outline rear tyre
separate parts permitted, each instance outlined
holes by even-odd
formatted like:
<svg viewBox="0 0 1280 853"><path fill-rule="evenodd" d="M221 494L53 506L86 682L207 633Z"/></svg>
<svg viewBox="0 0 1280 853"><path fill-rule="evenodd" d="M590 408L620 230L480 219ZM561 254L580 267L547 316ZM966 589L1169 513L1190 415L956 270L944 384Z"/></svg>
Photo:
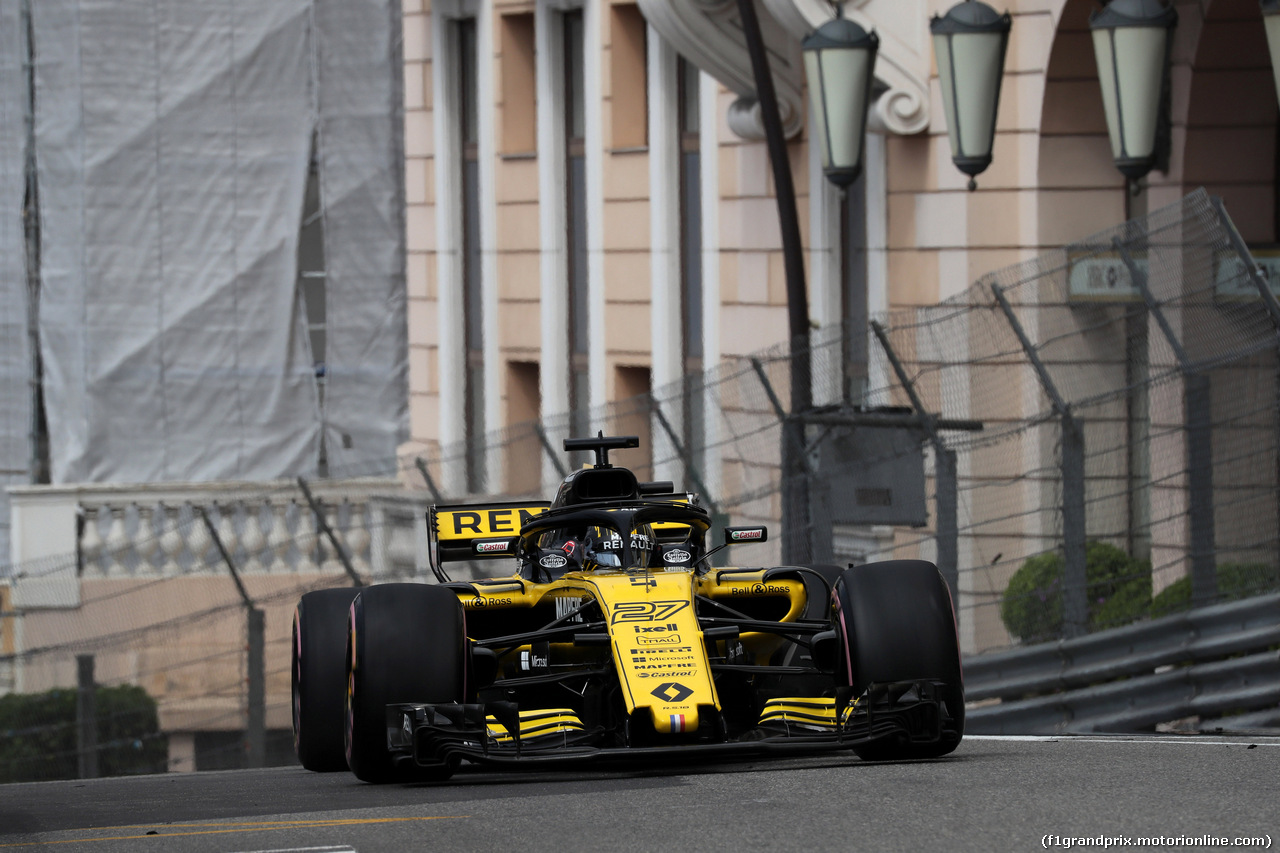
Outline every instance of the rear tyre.
<svg viewBox="0 0 1280 853"><path fill-rule="evenodd" d="M347 770L344 742L344 698L346 687L346 666L344 660L346 641L345 627L351 602L360 591L355 588L338 588L315 591L302 596L295 610L292 631L292 713L295 751L303 768L318 772Z"/></svg>
<svg viewBox="0 0 1280 853"><path fill-rule="evenodd" d="M915 560L898 560L865 565L843 571L835 589L837 630L842 634L841 658L837 666L837 680L854 688L854 695L859 696L873 683L916 681L940 682L942 737L934 743L913 743L897 738L883 739L854 748L859 757L869 760L936 758L951 752L959 745L964 729L964 693L955 621L950 592L934 564Z"/></svg>
<svg viewBox="0 0 1280 853"><path fill-rule="evenodd" d="M397 764L388 750L386 706L393 703L464 703L467 694L465 625L462 604L450 589L416 584L384 584L366 588L351 604L348 620L347 641L345 740L347 765L360 780L372 783L449 778L455 765L420 768L410 763Z"/></svg>

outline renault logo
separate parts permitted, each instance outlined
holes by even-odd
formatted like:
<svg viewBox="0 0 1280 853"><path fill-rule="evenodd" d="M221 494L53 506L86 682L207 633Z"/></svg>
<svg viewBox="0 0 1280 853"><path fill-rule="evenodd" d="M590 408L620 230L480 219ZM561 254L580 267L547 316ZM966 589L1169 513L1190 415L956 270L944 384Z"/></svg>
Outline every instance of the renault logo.
<svg viewBox="0 0 1280 853"><path fill-rule="evenodd" d="M652 695L668 703L672 704L681 702L688 698L694 691L679 683L673 682L669 682L661 684L650 693Z"/></svg>

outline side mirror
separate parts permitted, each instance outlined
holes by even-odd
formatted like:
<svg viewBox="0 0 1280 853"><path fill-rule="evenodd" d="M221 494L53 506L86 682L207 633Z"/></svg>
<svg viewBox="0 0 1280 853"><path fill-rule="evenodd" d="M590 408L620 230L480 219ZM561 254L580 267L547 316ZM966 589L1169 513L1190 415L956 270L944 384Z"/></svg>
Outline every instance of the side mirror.
<svg viewBox="0 0 1280 853"><path fill-rule="evenodd" d="M729 545L744 543L757 543L767 541L767 526L754 526L752 527L725 527L724 532L724 543L710 550L693 564L695 567ZM700 573L707 571L707 566L697 570Z"/></svg>
<svg viewBox="0 0 1280 853"><path fill-rule="evenodd" d="M767 526L754 526L752 527L728 527L724 529L725 540L724 544L728 545L749 542L764 542L768 540Z"/></svg>

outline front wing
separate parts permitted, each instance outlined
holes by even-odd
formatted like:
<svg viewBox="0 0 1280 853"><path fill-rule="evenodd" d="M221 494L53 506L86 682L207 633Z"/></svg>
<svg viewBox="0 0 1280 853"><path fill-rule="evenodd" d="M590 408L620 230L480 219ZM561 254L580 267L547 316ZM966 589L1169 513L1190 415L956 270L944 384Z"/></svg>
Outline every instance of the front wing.
<svg viewBox="0 0 1280 853"><path fill-rule="evenodd" d="M847 707L838 708L835 700L803 697L773 700L763 709L759 727L730 742L692 742L678 745L634 747L605 745L604 731L585 728L569 708L520 712L513 703L461 704L394 704L387 707L387 745L397 764L429 767L464 759L476 763L509 766L536 763L663 759L747 758L770 753L809 753L850 749L888 739L921 744L936 743L942 735L942 716L936 684L930 681L873 685L869 692Z"/></svg>

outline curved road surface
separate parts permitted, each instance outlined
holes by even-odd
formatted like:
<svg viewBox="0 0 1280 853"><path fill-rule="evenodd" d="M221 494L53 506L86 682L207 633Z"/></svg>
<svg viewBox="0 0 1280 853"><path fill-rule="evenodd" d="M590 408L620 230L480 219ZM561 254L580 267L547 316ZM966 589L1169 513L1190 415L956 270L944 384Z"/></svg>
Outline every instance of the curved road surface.
<svg viewBox="0 0 1280 853"><path fill-rule="evenodd" d="M967 738L952 758L932 762L868 763L842 754L776 761L641 769L503 772L467 767L445 784L372 787L345 773L320 775L292 768L9 785L0 785L0 850L118 851L368 853L380 851L674 851L1041 850L1046 836L1130 839L1153 836L1280 839L1280 737L1211 736ZM1156 849L1207 849L1198 844Z"/></svg>

